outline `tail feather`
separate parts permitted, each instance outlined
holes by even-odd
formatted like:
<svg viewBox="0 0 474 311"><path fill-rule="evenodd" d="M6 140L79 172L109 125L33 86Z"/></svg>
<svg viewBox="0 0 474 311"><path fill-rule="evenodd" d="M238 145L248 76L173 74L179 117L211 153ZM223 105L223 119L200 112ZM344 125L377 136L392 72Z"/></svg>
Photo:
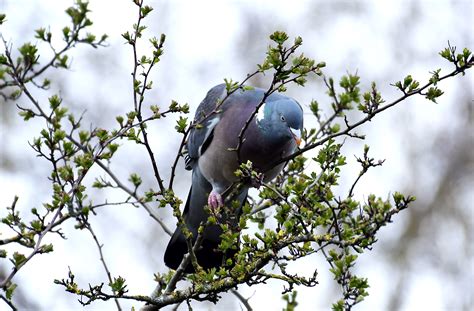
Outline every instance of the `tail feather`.
<svg viewBox="0 0 474 311"><path fill-rule="evenodd" d="M208 195L213 188L206 179L201 174L198 167L195 167L193 171L193 182L188 196L183 214L186 226L193 233L193 243L195 242L198 229L201 223L206 221L209 215L204 210L207 200ZM222 266L226 258L230 258L235 254L236 250L230 250L224 253L218 250L218 246L221 241L220 237L223 232L219 224L207 227L203 234L203 240L201 246L196 252L197 261L205 269ZM178 268L184 256L188 251L186 240L179 226L172 236L165 252L164 261L169 268L174 269ZM245 203L247 196L247 189L244 189L242 193L236 198L240 203L240 207ZM190 273L194 272L193 266L189 263L184 272ZM237 212L238 217L240 214L241 208ZM220 220L221 222L226 221L226 218Z"/></svg>

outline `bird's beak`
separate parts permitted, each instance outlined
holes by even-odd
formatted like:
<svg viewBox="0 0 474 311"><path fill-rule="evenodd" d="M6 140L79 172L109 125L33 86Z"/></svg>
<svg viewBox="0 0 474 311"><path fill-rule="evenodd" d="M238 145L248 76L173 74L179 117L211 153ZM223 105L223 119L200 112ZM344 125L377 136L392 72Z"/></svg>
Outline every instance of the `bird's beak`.
<svg viewBox="0 0 474 311"><path fill-rule="evenodd" d="M294 139L298 147L299 145L300 147L301 139L301 132L300 130L296 130L290 127L290 129L292 133Z"/></svg>

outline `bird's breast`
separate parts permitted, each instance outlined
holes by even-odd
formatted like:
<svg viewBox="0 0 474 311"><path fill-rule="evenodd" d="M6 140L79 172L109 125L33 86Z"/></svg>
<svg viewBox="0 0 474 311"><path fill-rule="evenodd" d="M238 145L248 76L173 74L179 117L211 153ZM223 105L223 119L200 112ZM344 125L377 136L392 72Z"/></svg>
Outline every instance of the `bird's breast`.
<svg viewBox="0 0 474 311"><path fill-rule="evenodd" d="M256 170L265 174L266 180L271 180L279 173L283 165L274 166L280 159L292 153L296 149L296 144L294 140L290 138L275 139L272 135L264 136L254 119L250 121L241 140L239 136L250 116L249 111L253 112L255 108L250 107L245 107L245 104L235 104L230 106L222 117L220 122L215 126L214 131L213 138L206 150L199 158L199 166L204 177L215 187L222 188L226 188L237 180L235 173L239 166L239 160L244 163L250 160Z"/></svg>

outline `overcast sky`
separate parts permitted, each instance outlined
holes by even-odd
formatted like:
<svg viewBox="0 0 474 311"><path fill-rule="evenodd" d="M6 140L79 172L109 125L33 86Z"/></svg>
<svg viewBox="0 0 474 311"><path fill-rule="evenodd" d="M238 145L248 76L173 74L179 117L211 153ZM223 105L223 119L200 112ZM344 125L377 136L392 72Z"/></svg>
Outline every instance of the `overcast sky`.
<svg viewBox="0 0 474 311"><path fill-rule="evenodd" d="M292 37L299 35L305 40L302 50L308 56L327 63L326 74L337 78L349 72L357 72L362 78L362 87L368 87L371 81L376 81L388 102L400 95L389 85L410 73L418 80L427 81L429 72L440 67L445 73L452 69L437 54L448 42L459 47L473 48L473 1L254 1L186 1L175 1L145 1L156 9L144 23L150 27L145 36L167 35L165 54L153 75L155 89L151 91L145 103L166 106L172 99L190 104L192 113L209 88L229 77L240 81L264 59L269 34L276 30L284 30ZM87 110L85 119L89 123L107 128L115 126L115 116L132 110L130 73L132 69L131 51L121 36L135 21L136 11L132 1L105 1L91 0L94 34L108 33L108 48L94 49L79 46L72 54L72 70L46 73L54 81L51 93L37 93L43 100L53 92L59 92L74 111ZM432 134L449 125L456 128L456 103L461 93L472 99L474 75L470 72L464 77L457 77L439 86L446 92L437 106L421 98L410 100L382 116L362 130L369 136L363 143L348 143L346 150L351 161L364 143L371 144L374 157L387 159L386 165L365 178L358 189L357 198L364 198L370 192L385 197L392 191L405 188L410 160L404 149L407 143L415 139L421 152L429 152ZM153 272L166 272L161 255L168 239L144 211L127 208L113 208L104 211L92 220L98 236L102 237L113 274L125 277L132 294L148 294L154 286ZM68 266L75 271L82 286L105 279L98 257L97 251L87 233L75 231L71 222L65 229L69 239L64 241L52 239L56 244L55 253L36 257L15 277L20 290L43 310L81 310L74 297L52 283L53 279L66 277ZM0 131L0 204L2 208L10 204L15 193L20 196L19 206L26 211L48 199L46 178L49 167L34 156L27 144L43 124L34 121L26 126L16 114L12 103L1 102ZM0 11L7 13L7 23L0 28L3 37L17 47L29 40L35 42L34 29L50 26L54 34L68 23L65 10L73 1L0 0ZM413 273L400 310L445 310L449 294L456 295L456 287L446 283L442 276L431 267L421 268ZM377 245L374 252L365 254L357 270L370 279L370 296L356 310L385 310L392 290L392 270L384 261ZM327 310L336 299L333 281L322 258L304 260L294 269L301 271L319 265L320 285L310 289L298 288L299 310ZM159 167L167 173L170 165L168 159L179 145L179 139L173 133L173 118L149 127ZM252 296L249 302L257 310L278 310L284 306L280 296L282 284L271 281L268 286L240 287L242 295ZM147 185L154 186L147 157L133 146L117 156L114 167L123 179L131 172L139 172ZM287 92L306 107L312 99L328 103L320 80L314 78L305 89L293 87ZM380 243L404 243L396 239L406 219L402 215L381 232ZM228 295L216 306L203 303L193 303L194 310L241 310L233 295ZM417 195L429 194L441 171L428 168L419 170L425 191ZM178 182L178 193L183 199L187 195L190 174L181 169ZM114 303L90 305L87 310L114 310ZM159 210L160 215L173 228L174 222L169 211ZM468 214L472 218L472 192L465 192ZM472 292L472 257L471 253L467 284ZM309 113L305 115L306 127L316 124ZM358 172L357 166L348 166L349 178ZM10 264L0 260L1 269L10 270ZM141 47L143 53L150 51L146 41ZM129 309L132 304L124 301L122 305ZM42 55L47 56L47 49L41 47ZM104 194L91 193L103 200Z"/></svg>

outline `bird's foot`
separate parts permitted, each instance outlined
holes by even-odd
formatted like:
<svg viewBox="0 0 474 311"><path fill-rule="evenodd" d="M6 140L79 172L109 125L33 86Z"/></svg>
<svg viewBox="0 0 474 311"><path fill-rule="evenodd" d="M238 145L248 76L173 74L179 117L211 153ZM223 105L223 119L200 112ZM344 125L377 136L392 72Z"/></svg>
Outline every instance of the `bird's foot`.
<svg viewBox="0 0 474 311"><path fill-rule="evenodd" d="M208 204L211 209L213 209L213 210L223 206L223 200L221 194L213 190L209 195L208 200Z"/></svg>

